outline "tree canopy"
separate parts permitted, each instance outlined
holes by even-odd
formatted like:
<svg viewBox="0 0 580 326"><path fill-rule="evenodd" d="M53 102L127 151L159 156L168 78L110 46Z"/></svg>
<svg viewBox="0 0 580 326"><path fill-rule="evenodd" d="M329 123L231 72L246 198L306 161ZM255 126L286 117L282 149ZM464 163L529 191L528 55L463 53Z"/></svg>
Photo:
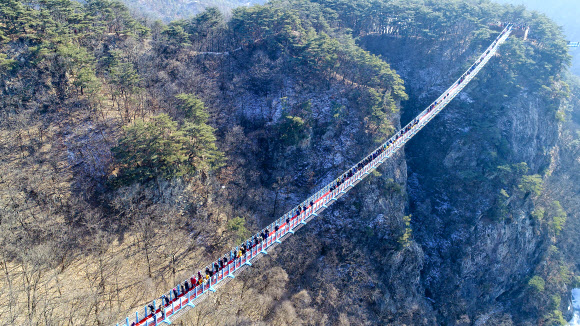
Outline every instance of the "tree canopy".
<svg viewBox="0 0 580 326"><path fill-rule="evenodd" d="M213 128L207 124L208 115L202 102L193 95L189 94L181 94L176 97L182 101L180 106L187 116L181 124L174 120L167 113L152 117L150 121L138 120L124 128L124 136L119 140L119 144L112 149L117 163L117 176L112 182L117 185L123 185L138 182L146 182L156 178L169 179L192 174L196 172L211 170L223 165L223 154L217 148Z"/></svg>

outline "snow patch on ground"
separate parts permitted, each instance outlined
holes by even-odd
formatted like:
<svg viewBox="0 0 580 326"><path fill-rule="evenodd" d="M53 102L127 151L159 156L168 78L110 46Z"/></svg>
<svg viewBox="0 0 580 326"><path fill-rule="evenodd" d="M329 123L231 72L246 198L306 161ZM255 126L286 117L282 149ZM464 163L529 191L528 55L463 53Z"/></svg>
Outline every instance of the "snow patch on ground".
<svg viewBox="0 0 580 326"><path fill-rule="evenodd" d="M459 99L460 99L465 102L469 103L473 103L475 101L466 93L461 93L458 95Z"/></svg>
<svg viewBox="0 0 580 326"><path fill-rule="evenodd" d="M569 322L569 326L580 326L580 289L576 288L572 290L572 305L574 312L573 319Z"/></svg>

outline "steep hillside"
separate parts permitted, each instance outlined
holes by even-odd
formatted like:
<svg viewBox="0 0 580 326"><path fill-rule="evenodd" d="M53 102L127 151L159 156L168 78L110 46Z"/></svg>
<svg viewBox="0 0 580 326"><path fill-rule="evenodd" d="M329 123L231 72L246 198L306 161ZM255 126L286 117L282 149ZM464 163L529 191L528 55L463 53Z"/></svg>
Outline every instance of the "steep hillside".
<svg viewBox="0 0 580 326"><path fill-rule="evenodd" d="M143 26L119 1L95 0L86 2L10 0L0 3L0 126L1 290L0 319L4 325L112 325L158 296L340 174L344 168L356 162L439 94L497 34L489 22L527 19L540 36L527 43L512 37L480 75L449 108L393 159L282 246L181 319L184 324L237 325L373 325L558 324L566 307L566 296L578 269L570 240L575 236L563 226L577 225L577 215L564 213L574 204L573 182L560 189L557 184L574 177L574 124L562 129L562 119L574 120L573 99L561 104L567 92L560 74L569 59L560 31L543 16L483 2L282 1L235 10L228 21L214 8L189 19Z"/></svg>
<svg viewBox="0 0 580 326"><path fill-rule="evenodd" d="M464 321L481 322L491 317L520 324L526 322L532 316L550 324L559 324L562 320L559 311L567 309L565 286L571 286L570 269L574 266L552 250L567 215L550 189L542 187L553 171L558 131L558 119L563 113L560 100L566 95L567 85L560 81L560 69L567 60L565 45L555 26L540 15L517 12L490 4L484 11L485 16L501 15L498 20L516 21L522 19L528 21L536 37L527 42L513 37L502 49L497 61L485 70L464 92L464 96L451 104L436 123L416 138L407 151L409 174L410 211L413 215L415 240L421 244L426 255L425 267L421 273L426 295L433 299L441 317L449 323ZM459 34L475 37L471 43L451 35L414 33L419 40L410 44L408 38L385 34L379 36L371 35L361 38L361 43L373 53L380 54L400 72L407 83L410 100L404 107L420 109L454 78L448 74L477 52L478 36L486 34L486 26L471 27ZM444 15L426 14L425 19L430 23L460 14L470 21L470 13L478 12L471 6L439 5ZM533 281L548 279L538 294ZM536 62L541 62L545 70L538 69ZM407 120L417 111L410 110Z"/></svg>
<svg viewBox="0 0 580 326"><path fill-rule="evenodd" d="M553 197L557 199L566 210L567 218L562 228L557 244L557 255L571 264L576 276L580 268L580 256L577 249L577 244L580 239L580 195L578 175L580 177L580 153L579 149L580 141L580 81L577 76L567 76L566 80L570 85L571 95L563 106L565 114L562 116L563 122L559 132L560 136L558 142L556 161L556 167L553 172L548 185ZM580 276L570 280L574 287L580 287Z"/></svg>

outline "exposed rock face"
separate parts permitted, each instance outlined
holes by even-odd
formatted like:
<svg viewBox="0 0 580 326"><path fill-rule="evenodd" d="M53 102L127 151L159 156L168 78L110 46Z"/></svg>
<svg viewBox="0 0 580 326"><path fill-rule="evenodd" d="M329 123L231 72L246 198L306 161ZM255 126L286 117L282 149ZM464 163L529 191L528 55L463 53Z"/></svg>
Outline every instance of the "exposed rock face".
<svg viewBox="0 0 580 326"><path fill-rule="evenodd" d="M538 263L546 244L537 224L529 217L534 207L529 195L520 196L507 188L509 198L498 198L501 187L493 170L498 163L498 155L511 163L526 162L533 174L541 172L548 167L551 157L550 152L558 138L554 112L548 109L543 97L523 89L514 94L512 90L505 90L506 95L499 101L494 97L502 95L488 90L501 75L494 75L503 64L502 57L493 58L477 79L427 127L406 148L409 177L410 211L413 215L413 228L416 240L425 252L425 261L421 282L426 288L425 295L433 299L433 307L439 316L439 321L448 324L462 324L467 320L484 323L489 316L502 310L501 301L510 300L510 293L523 283ZM450 57L444 53L424 53L419 48L414 56L399 57L394 51L406 52L397 42L383 38L374 51L384 55L405 80L412 99L403 105L407 120L424 107L461 72L456 69L446 70L452 66L460 66L467 56ZM491 212L498 203L508 206L508 213L499 219ZM378 44L377 40L367 39L362 43Z"/></svg>
<svg viewBox="0 0 580 326"><path fill-rule="evenodd" d="M288 280L275 285L280 304L263 304L258 314L250 314L251 308L238 309L235 316L240 323L308 324L479 325L526 323L530 320L520 312L518 297L549 245L539 223L530 216L534 209L533 194L518 190L517 184L498 172L498 166L525 162L528 168L527 175L542 174L549 169L558 135L554 112L543 96L523 87L501 91L496 82L504 79L505 63L501 56L493 59L472 84L401 152L379 169L379 173L364 181L273 253L243 278L247 283L266 278L265 272L281 266ZM286 82L280 92L295 102L283 104L292 107L308 100L320 131L283 153L269 153L276 158L268 170L273 172L266 180L279 180L285 176L301 176L304 180L293 180L277 194L270 190L263 190L277 202L274 216L282 213L363 157L374 147L370 137L363 132L363 117L356 112L349 112L348 123L339 128L332 127L332 102L353 107L353 98L336 96L353 90L337 84L328 87L328 92L313 93ZM448 44L443 48L455 48L453 54L434 51L397 39L366 37L360 43L376 54L382 54L405 79L410 100L403 103L403 122L408 121L450 85L473 53L457 44ZM275 124L282 118L281 103L259 95L244 93L232 97L246 96L243 106L237 110L248 118ZM414 240L402 245L399 241L406 230L403 215L411 213ZM232 293L219 294L217 302L228 300ZM265 224L272 220L270 216L262 216L258 218ZM399 125L399 118L395 112L391 118ZM259 159L263 149L257 149L254 155ZM309 179L304 178L304 171L312 171Z"/></svg>
<svg viewBox="0 0 580 326"><path fill-rule="evenodd" d="M379 171L366 179L277 250L274 260L266 260L267 269L280 266L287 272L289 281L285 287L283 297L292 298L305 290L309 296L315 298L310 304L317 311L315 320L322 323L326 320L332 324L434 324L429 305L423 295L420 274L424 261L422 249L413 242L401 247L397 241L405 229L403 218L405 208L407 169L404 155L402 151L380 167ZM349 123L343 128L328 128L320 141L306 141L278 159L273 170L304 177L303 171L313 171L313 180L319 180L321 185L330 181L367 154L374 145L362 129L362 117L354 110L348 116ZM330 105L331 94L343 94L352 90L333 89L329 94L297 94L285 89L286 94L293 93L294 105L304 99L309 99L318 125L324 125L332 121ZM287 191L293 196L282 196L279 213L287 210L298 201L315 191L313 186L310 192L304 188L297 191ZM259 107L254 106L247 114L277 117L276 105ZM270 321L274 321L290 312L272 307ZM348 107L356 106L346 98L338 98L334 95L332 100ZM399 126L398 114L394 114L391 119ZM298 313L297 320L307 321ZM256 99L251 103L261 103Z"/></svg>

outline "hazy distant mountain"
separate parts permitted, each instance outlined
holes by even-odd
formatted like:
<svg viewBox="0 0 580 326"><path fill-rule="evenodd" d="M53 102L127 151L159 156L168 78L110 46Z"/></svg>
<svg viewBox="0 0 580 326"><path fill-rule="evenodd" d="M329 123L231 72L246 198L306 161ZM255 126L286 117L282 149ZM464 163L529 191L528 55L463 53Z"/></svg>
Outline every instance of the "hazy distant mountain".
<svg viewBox="0 0 580 326"><path fill-rule="evenodd" d="M137 13L153 19L160 19L166 22L177 19L186 18L196 15L208 7L217 7L221 11L226 13L237 7L244 6L249 6L255 4L264 4L267 0L122 0L127 6Z"/></svg>
<svg viewBox="0 0 580 326"><path fill-rule="evenodd" d="M577 23L580 16L580 7L577 0L555 0L551 1L539 0L493 0L499 3L504 3L518 5L525 5L528 9L543 12L561 26L563 26L566 37L571 41L580 41L580 25ZM573 56L573 61L572 70L575 74L580 75L580 48L574 48L570 51Z"/></svg>

